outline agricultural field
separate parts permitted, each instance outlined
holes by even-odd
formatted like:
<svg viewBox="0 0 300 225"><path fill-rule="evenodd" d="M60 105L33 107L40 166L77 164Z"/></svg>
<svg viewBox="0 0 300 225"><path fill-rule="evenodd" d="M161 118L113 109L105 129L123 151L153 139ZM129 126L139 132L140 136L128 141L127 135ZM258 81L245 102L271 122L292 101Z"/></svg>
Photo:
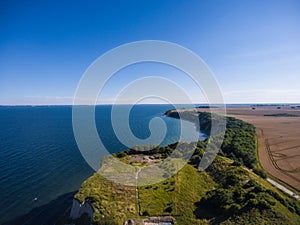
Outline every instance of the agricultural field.
<svg viewBox="0 0 300 225"><path fill-rule="evenodd" d="M258 140L258 154L260 163L264 170L276 178L292 187L298 191L300 190L300 139L299 141L300 133L300 108L293 106L254 106L252 107L232 107L227 108L227 115L237 118L252 124L256 127L256 131ZM201 111L209 109L198 109Z"/></svg>

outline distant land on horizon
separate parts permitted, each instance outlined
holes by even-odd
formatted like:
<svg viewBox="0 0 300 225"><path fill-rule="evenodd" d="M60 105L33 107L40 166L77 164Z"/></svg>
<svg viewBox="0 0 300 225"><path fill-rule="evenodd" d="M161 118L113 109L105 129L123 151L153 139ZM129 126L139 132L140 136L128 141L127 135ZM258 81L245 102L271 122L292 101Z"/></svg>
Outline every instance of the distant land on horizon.
<svg viewBox="0 0 300 225"><path fill-rule="evenodd" d="M138 103L134 104L128 103L120 104L109 103L105 104L92 104L90 105L86 104L81 105L65 104L36 104L38 105L30 104L19 104L21 105L15 104L0 104L0 107L13 106L29 106L27 107L34 106L60 106L100 106L119 105L171 105L173 104L161 103ZM227 107L238 106L299 106L300 108L300 102L298 103L227 103L223 104ZM187 103L177 103L172 105L179 105L177 106L186 105L193 105L197 107L201 107L201 106L205 107L211 105L206 103L205 104L201 103L185 104ZM222 104L210 104L213 105L224 105Z"/></svg>

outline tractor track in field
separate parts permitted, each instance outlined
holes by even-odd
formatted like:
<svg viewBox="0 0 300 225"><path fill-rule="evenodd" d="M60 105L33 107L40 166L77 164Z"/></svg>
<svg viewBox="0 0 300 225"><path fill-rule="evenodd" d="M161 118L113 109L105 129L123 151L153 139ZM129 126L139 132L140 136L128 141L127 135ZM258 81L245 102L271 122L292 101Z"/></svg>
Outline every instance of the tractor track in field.
<svg viewBox="0 0 300 225"><path fill-rule="evenodd" d="M273 167L282 173L299 182L300 182L300 179L297 178L293 176L289 173L291 171L285 170L279 167L276 161L273 156L269 143L268 139L265 135L263 129L259 128L261 132L262 137L264 141L265 148L267 151L269 158L270 159L273 166Z"/></svg>

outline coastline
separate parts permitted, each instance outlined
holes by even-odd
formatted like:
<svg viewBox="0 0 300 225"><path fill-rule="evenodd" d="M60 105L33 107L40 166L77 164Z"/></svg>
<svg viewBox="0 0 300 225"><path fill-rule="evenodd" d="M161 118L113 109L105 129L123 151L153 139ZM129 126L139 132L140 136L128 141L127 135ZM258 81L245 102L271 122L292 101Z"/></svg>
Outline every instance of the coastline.
<svg viewBox="0 0 300 225"><path fill-rule="evenodd" d="M168 111L163 115L169 116L175 118L178 116L174 114L172 116L171 114L175 112L174 110L170 110ZM270 182L270 181L269 179L265 180L269 182L278 188L278 187L279 186L274 183L275 182ZM83 205L86 203L84 202L80 203L78 203ZM199 109L196 109L197 114L199 111ZM200 127L199 125L199 131L200 129L201 125ZM282 188L279 188L280 189L282 190ZM190 120L189 120L190 122L192 121ZM290 194L289 192L288 194ZM293 197L295 197L294 195ZM78 215L80 215L79 213ZM206 128L207 130L207 127ZM72 209L71 210L72 212Z"/></svg>
<svg viewBox="0 0 300 225"><path fill-rule="evenodd" d="M295 109L300 107L296 107L284 105L279 105L275 104L273 105L254 105L250 107L252 108L246 107L239 108L238 106L227 109L232 117L246 121L251 121L245 116L251 115L269 117L278 117L291 118L295 119L300 116L300 110ZM282 185L270 178L266 178L267 181L277 188L298 200L300 200L300 197L297 192L291 191L296 186L292 186L290 182L284 182L285 186ZM193 111L200 112L209 112L211 108L203 107L198 108L175 110L170 110L165 113L165 115L170 116L174 118L179 118L178 112L195 112ZM262 142L257 147L259 155L261 155L261 150L259 150L259 146L261 149ZM259 111L260 109L259 113L254 113L255 109L256 111L258 106ZM256 131L259 140L260 135ZM194 118L189 120L195 122ZM264 171L269 172L268 169ZM299 192L298 188L295 189ZM183 119L187 119L184 116ZM201 130L204 132L209 132ZM260 159L259 163L261 163ZM276 163L275 166L276 168ZM200 126L199 127L200 130Z"/></svg>

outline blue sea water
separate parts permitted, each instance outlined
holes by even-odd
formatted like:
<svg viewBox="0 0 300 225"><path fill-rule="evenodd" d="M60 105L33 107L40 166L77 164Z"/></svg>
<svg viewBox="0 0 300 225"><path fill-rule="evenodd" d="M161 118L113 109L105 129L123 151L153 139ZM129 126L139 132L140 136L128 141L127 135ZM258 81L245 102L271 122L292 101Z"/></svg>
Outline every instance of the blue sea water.
<svg viewBox="0 0 300 225"><path fill-rule="evenodd" d="M82 182L94 172L84 160L76 144L72 127L72 106L2 106L0 110L0 197L1 201L0 208L0 224L31 224L53 224L63 213L71 203L72 196L79 188ZM175 107L168 105L136 105L132 110L130 116L130 128L135 135L140 138L145 138L149 136L149 121L156 116L163 119L167 126L167 134L161 145L166 145L178 141L180 133L180 121L163 116L164 112ZM95 115L97 128L100 137L106 148L111 152L116 152L127 149L117 138L114 134L110 119L112 106L108 105L97 106ZM200 138L205 138L202 133Z"/></svg>

